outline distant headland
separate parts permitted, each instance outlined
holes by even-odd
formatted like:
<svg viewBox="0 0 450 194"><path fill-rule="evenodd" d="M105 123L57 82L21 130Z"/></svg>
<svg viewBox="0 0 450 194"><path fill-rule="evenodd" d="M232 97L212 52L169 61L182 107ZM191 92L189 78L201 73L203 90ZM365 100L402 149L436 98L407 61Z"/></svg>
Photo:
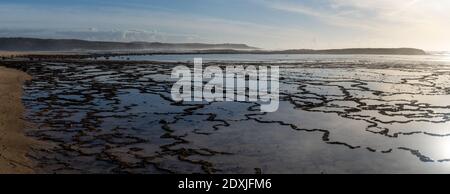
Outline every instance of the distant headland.
<svg viewBox="0 0 450 194"><path fill-rule="evenodd" d="M0 38L0 51L8 51L31 52L39 51L50 52L101 52L112 53L167 54L364 54L387 55L426 55L427 53L421 49L411 48L357 48L335 49L316 50L310 49L270 50L265 50L255 47L249 46L245 44L229 44L231 43L221 44L191 43L172 43L150 42L116 42L92 41L73 39L49 39L27 38L18 37L20 38Z"/></svg>

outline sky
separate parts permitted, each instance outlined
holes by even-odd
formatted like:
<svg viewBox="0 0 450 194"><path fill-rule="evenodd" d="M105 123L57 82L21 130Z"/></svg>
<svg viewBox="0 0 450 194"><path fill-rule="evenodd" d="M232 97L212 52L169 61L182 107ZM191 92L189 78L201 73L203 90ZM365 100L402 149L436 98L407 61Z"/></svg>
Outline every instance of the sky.
<svg viewBox="0 0 450 194"><path fill-rule="evenodd" d="M65 0L0 0L0 37L74 38L89 40L111 41L190 42L215 43L243 43L265 49L283 49L306 48L316 49L362 47L411 47L424 49L428 51L450 51L450 0L444 0L249 0L87 0L69 1Z"/></svg>

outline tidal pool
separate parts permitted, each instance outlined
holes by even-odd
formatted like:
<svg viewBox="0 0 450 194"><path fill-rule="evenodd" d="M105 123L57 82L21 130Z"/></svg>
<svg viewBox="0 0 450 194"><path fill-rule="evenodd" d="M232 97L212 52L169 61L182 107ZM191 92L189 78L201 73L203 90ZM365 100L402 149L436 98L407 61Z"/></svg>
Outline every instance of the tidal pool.
<svg viewBox="0 0 450 194"><path fill-rule="evenodd" d="M173 64L118 64L91 61L78 64L64 63L42 63L21 67L34 77L26 84L23 100L27 110L26 119L35 124L26 131L30 136L54 144L52 149L36 149L29 155L39 164L39 171L50 173L450 173L450 66L437 64L378 62L374 63L357 61L341 63L328 62L320 63L278 63L281 71L280 96L281 100L279 110L272 113L263 113L258 110L258 104L249 102L176 103L170 99L170 89L175 80L169 79ZM231 65L218 62L219 65Z"/></svg>

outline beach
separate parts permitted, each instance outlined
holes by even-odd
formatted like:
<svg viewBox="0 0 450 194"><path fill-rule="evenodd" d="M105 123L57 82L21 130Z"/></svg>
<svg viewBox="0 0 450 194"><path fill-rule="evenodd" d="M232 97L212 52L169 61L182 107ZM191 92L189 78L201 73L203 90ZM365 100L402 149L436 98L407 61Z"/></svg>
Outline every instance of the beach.
<svg viewBox="0 0 450 194"><path fill-rule="evenodd" d="M450 158L448 129L450 125L450 104L447 100L450 96L450 61L441 56L350 55L201 55L205 67L219 65L223 67L236 64L246 67L254 65L280 66L279 110L267 113L259 112L260 102L241 101L189 102L175 102L171 97L171 88L177 80L171 78L172 70L181 64L193 69L192 60L198 55L175 55L121 56L108 58L81 58L77 55L32 57L28 55L2 61L0 71L0 142L1 146L0 173L48 173L65 174L126 173L147 174L234 173L243 174L264 173L448 173L450 168Z"/></svg>
<svg viewBox="0 0 450 194"><path fill-rule="evenodd" d="M26 111L22 118L31 124L24 129L28 137L53 145L50 149L40 150L27 140L15 141L34 148L28 154L37 167L34 172L63 174L70 173L135 173L139 174L190 173L261 173L265 174L280 173L449 173L450 160L448 128L450 124L449 112L450 104L447 100L450 96L450 66L444 57L432 56L311 55L203 55L205 67L213 65L277 65L280 69L280 103L277 112L260 113L258 102L243 101L215 102L174 102L170 92L175 80L171 78L171 71L178 65L192 66L193 55L125 56L103 60L99 59L55 58L45 58L5 60L1 63L9 68L20 69L34 78L24 83L22 101L17 94L15 103L22 102ZM21 113L16 113L15 120L6 123L19 123ZM21 125L16 128L16 134L20 134ZM16 89L20 89L20 81L15 83Z"/></svg>
<svg viewBox="0 0 450 194"><path fill-rule="evenodd" d="M20 52L4 51L0 51L0 57L8 57L19 56L25 54L24 52Z"/></svg>
<svg viewBox="0 0 450 194"><path fill-rule="evenodd" d="M22 85L25 80L30 79L30 76L23 72L16 70L0 67L0 147L0 173L33 173L32 163L26 156L26 155L34 141L24 135L23 129L25 124L22 118L24 108L21 101L22 91Z"/></svg>

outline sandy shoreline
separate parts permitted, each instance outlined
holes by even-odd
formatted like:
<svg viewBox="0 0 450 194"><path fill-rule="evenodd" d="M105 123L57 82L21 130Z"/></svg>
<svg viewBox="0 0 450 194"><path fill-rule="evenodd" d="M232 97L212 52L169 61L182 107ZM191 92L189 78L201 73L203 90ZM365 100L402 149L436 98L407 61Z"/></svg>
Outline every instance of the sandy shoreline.
<svg viewBox="0 0 450 194"><path fill-rule="evenodd" d="M0 51L0 57L11 57L25 55L28 53L23 52L19 52L7 51Z"/></svg>
<svg viewBox="0 0 450 194"><path fill-rule="evenodd" d="M17 70L0 67L0 144L0 173L34 173L32 163L26 156L31 146L37 142L25 136L23 130L25 123L22 119L24 108L21 101L22 91L22 85L24 81L31 78L30 76L23 72Z"/></svg>

